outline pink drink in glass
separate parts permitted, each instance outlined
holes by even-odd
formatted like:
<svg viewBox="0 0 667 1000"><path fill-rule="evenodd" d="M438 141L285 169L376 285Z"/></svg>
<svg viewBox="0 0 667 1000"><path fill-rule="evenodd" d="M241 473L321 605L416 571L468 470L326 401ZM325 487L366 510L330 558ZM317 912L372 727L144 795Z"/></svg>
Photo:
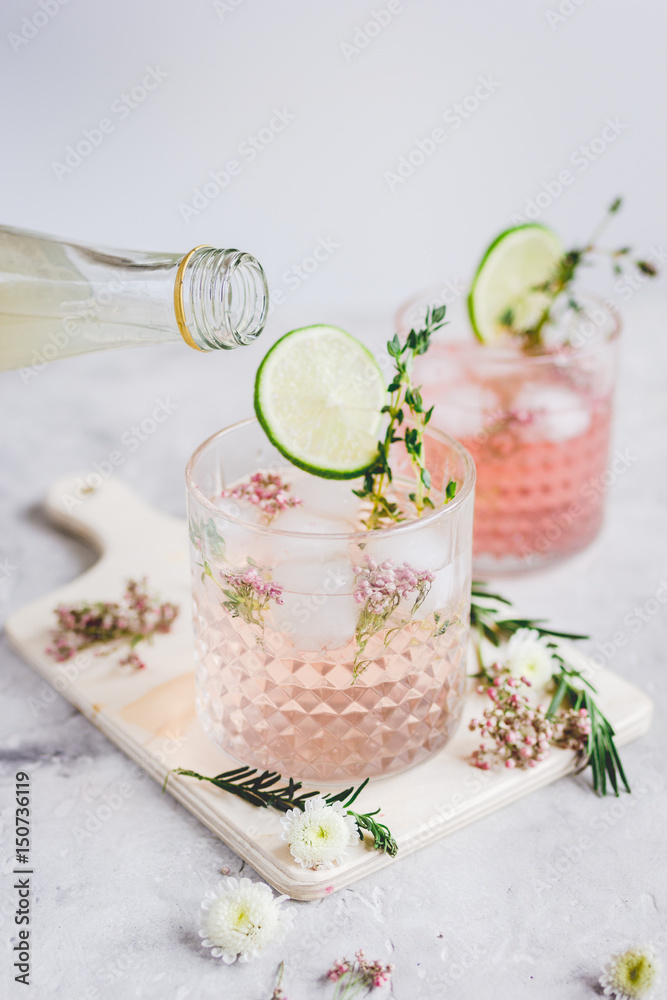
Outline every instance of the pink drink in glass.
<svg viewBox="0 0 667 1000"><path fill-rule="evenodd" d="M350 492L354 483L323 480L286 465L252 420L210 438L194 455L188 469L188 496L192 546L198 714L206 733L222 749L241 763L322 784L348 782L395 773L422 761L445 745L459 723L464 697L470 590L474 466L459 444L435 431L427 441L436 497L451 476L458 481L457 497L423 519L374 532L360 531L358 499ZM359 571L371 558L375 565L408 566L429 577L417 609L417 590L400 601L377 631L362 632L366 605L358 599ZM221 499L220 492L255 472L271 469L290 485L290 492L304 500L301 506L278 514L269 524L244 502ZM260 598L251 611L237 603L240 579L258 580L258 586L280 596Z"/></svg>
<svg viewBox="0 0 667 1000"><path fill-rule="evenodd" d="M333 649L302 650L273 623L265 624L263 646L259 646L252 626L223 612L216 593L204 593L195 585L195 614L199 629L197 685L199 716L208 735L228 754L243 763L316 783L351 782L395 773L418 763L445 745L459 724L465 683L465 650L468 631L464 606L445 637L433 638L434 628L418 622L401 631L385 645L388 629L374 637L366 652L374 659L357 681L351 685L351 665L355 652L352 638Z"/></svg>
<svg viewBox="0 0 667 1000"><path fill-rule="evenodd" d="M529 355L511 346L496 348L475 341L459 300L450 311L451 325L440 332L428 353L415 364L415 381L422 384L425 402L435 405L434 424L459 438L475 460L477 475L473 547L475 572L484 575L519 572L547 564L582 550L596 537L602 523L617 354L618 318L587 297L583 313L569 315L568 345ZM399 332L406 333L429 299L409 303L398 315Z"/></svg>

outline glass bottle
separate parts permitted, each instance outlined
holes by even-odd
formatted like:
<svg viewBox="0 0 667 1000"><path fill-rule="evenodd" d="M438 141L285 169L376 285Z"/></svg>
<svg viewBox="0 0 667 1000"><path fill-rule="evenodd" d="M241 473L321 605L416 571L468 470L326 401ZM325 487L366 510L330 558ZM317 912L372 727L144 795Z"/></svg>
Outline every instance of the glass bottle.
<svg viewBox="0 0 667 1000"><path fill-rule="evenodd" d="M244 252L199 246L184 254L115 250L87 246L31 232L0 226L0 370L27 367L42 367L48 361L87 352L123 347L182 342L199 351L228 350L251 343L262 331L267 316L268 290L264 272L256 259Z"/></svg>

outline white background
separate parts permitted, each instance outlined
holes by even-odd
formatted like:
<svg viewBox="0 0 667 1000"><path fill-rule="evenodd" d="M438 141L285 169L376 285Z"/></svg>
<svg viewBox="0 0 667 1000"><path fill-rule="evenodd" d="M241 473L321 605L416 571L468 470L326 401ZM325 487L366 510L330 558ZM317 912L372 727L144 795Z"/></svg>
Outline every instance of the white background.
<svg viewBox="0 0 667 1000"><path fill-rule="evenodd" d="M183 250L202 242L248 249L264 263L272 287L280 287L282 273L309 253L319 237L331 236L341 247L299 293L306 321L310 302L345 302L387 309L419 287L448 275L469 275L489 239L565 168L575 179L542 215L570 242L585 238L613 196L626 195L626 206L613 231L613 240L646 248L664 237L667 209L664 188L667 154L664 124L665 14L657 0L562 0L568 16L559 15L556 0L455 3L404 0L400 12L362 50L346 50L382 3L245 0L211 2L71 0L29 42L13 40L37 4L4 2L1 16L3 117L2 216L4 222L114 246ZM391 191L385 175L436 127L443 127L448 138L414 175ZM184 222L178 206L192 203L192 193L233 158L241 160L243 171L196 217ZM81 165L59 180L52 165L106 116L116 127ZM239 144L269 124L275 107L288 109L295 119L250 163L237 155ZM159 66L167 78L124 118L109 111L115 101L140 83L147 66ZM498 88L458 127L442 115L474 93L480 77L492 78ZM623 130L595 159L576 152L600 136L608 117L622 122Z"/></svg>
<svg viewBox="0 0 667 1000"><path fill-rule="evenodd" d="M16 371L1 375L0 601L3 615L79 574L94 558L82 545L55 532L39 511L40 500L55 477L95 467L166 396L176 413L135 451L124 448L121 476L160 508L182 513L184 461L202 438L251 411L252 374L270 342L291 327L321 321L343 324L376 347L390 334L396 305L421 287L448 277L468 278L488 241L566 168L575 178L541 215L569 243L584 239L615 195L627 197L609 242L659 250L666 242L665 40L667 17L658 0L564 0L559 21L557 0L453 3L413 0L358 53L343 49L386 3L243 0L235 2L71 0L24 44L17 39L39 4L4 0L0 16L3 157L0 162L2 222L111 246L184 251L202 242L254 252L286 299L255 346L232 354L198 356L181 346L115 352L56 362L26 383ZM33 773L38 870L33 997L269 1000L278 959L285 957L289 1000L331 996L318 977L332 960L359 947L397 965L395 996L412 1000L457 996L586 998L609 952L658 936L667 902L663 857L666 815L663 726L624 753L633 784L645 792L616 806L594 799L584 779L565 781L319 904L295 906L297 929L282 949L251 967L224 969L198 951L193 919L200 899L225 863L237 873L241 863L181 809L145 783L84 850L71 835L98 797L131 779L130 764L59 697L37 719L28 701L41 686L31 671L2 644L2 744L7 782L20 765ZM658 286L616 299L624 312L625 339L614 446L636 455L630 470L610 491L607 524L600 538L585 554L555 570L501 586L527 611L607 643L633 609L654 597L665 574L665 300ZM609 664L665 704L665 615L655 615ZM435 128L445 129L446 141L394 191L385 177ZM199 214L186 222L182 207L231 158L243 169ZM54 165L105 117L115 126L91 155L59 179ZM277 107L295 117L251 163L238 154L240 144L269 124ZM495 91L457 128L442 116L473 94L481 76L495 80ZM298 289L286 279L321 239L340 245ZM148 66L167 76L125 117L111 109L144 78ZM622 124L620 134L583 170L578 166L609 118ZM593 847L569 868L564 852L591 833ZM8 928L0 947L3 976L9 968Z"/></svg>

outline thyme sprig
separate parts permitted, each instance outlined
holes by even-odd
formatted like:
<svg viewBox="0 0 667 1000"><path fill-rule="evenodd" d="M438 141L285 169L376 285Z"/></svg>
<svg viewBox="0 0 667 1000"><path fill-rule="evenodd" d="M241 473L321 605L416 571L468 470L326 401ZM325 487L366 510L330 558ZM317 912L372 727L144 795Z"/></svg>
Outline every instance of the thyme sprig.
<svg viewBox="0 0 667 1000"><path fill-rule="evenodd" d="M221 572L222 584L216 577L208 561L204 558L203 563L196 564L203 567L201 578L203 583L208 576L226 598L221 604L233 618L240 617L249 625L256 627L258 631L255 638L258 644L263 647L264 625L264 617L273 600L278 604L283 604L283 586L264 579L259 566L251 557L246 556L246 566L238 570L226 570Z"/></svg>
<svg viewBox="0 0 667 1000"><path fill-rule="evenodd" d="M567 251L559 260L553 274L543 283L530 288L530 293L540 293L546 297L546 302L537 320L530 329L515 328L515 312L510 308L500 317L500 321L512 334L522 337L526 349L534 348L540 345L544 328L552 319L552 311L556 303L564 293L568 294L568 307L576 312L580 312L581 308L570 288L581 266L589 265L595 257L605 256L610 258L614 275L622 274L624 267L631 267L650 277L657 276L657 269L652 262L633 257L631 247L623 247L613 250L598 245L600 237L622 205L622 200L619 196L612 202L603 218L584 245Z"/></svg>
<svg viewBox="0 0 667 1000"><path fill-rule="evenodd" d="M286 785L276 787L282 780L280 773L266 770L260 773L255 769L243 766L212 777L201 775L191 770L176 768L173 773L209 782L222 790L238 796L253 805L265 808L271 807L285 813L293 809L305 810L305 800L323 794L316 790L302 793L303 783L289 778ZM372 836L374 849L383 851L393 858L398 853L398 847L387 826L373 819L380 812L379 808L371 813L358 813L349 808L368 784L367 777L355 790L353 785L337 793L331 793L321 796L329 806L339 801L348 814L354 818L360 840L364 839L364 830ZM162 787L166 788L168 774Z"/></svg>
<svg viewBox="0 0 667 1000"><path fill-rule="evenodd" d="M431 419L433 407L425 410L420 388L412 383L412 370L414 359L428 351L432 335L445 325L446 305L427 309L423 328L418 331L411 329L403 345L396 334L387 344L387 351L394 361L395 370L388 388L390 400L381 410L389 416L384 437L378 441L378 454L376 462L365 474L363 488L353 491L357 496L371 503L371 510L364 523L369 530L404 520L405 516L398 503L387 495L393 481L393 474L390 463L390 449L393 444L403 441L415 473L416 489L408 495L420 517L426 508L435 508L429 494L431 487L431 475L425 464L423 441L425 429ZM452 479L446 486L445 502L452 498L456 490L456 484Z"/></svg>
<svg viewBox="0 0 667 1000"><path fill-rule="evenodd" d="M554 719L564 705L577 710L586 709L591 722L591 731L584 748L579 755L579 771L591 766L594 791L603 796L607 794L607 777L615 795L618 796L621 783L627 792L631 792L614 740L615 733L611 724L601 711L594 697L597 691L578 669L569 662L558 642L548 642L552 654L560 669L554 676L556 689L546 713L546 719ZM480 636L496 647L506 642L518 629L532 629L547 638L575 641L589 636L558 631L545 627L542 619L521 618L510 615L506 609L512 606L510 601L500 595L488 591L484 583L476 582L472 586L471 625ZM492 678L484 666L478 645L480 672L477 676L490 682Z"/></svg>
<svg viewBox="0 0 667 1000"><path fill-rule="evenodd" d="M356 650L353 668L352 685L373 660L362 658L369 640L387 626L395 612L404 601L411 599L411 608L409 613L384 633L384 649L388 647L394 636L410 622L426 598L434 580L434 574L427 570L418 570L406 563L396 567L393 560L387 560L380 564L366 554L364 566L355 567L355 583L352 596L362 607L355 630Z"/></svg>

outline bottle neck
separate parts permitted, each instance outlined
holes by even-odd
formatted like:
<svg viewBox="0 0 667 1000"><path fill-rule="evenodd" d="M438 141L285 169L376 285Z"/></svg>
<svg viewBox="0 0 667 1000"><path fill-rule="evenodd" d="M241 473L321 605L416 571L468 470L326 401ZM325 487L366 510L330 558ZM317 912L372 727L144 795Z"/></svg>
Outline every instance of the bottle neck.
<svg viewBox="0 0 667 1000"><path fill-rule="evenodd" d="M186 343L203 352L250 344L262 331L268 311L268 291L262 268L252 256L238 251L199 247L185 255L93 247L0 225L0 370L36 364L89 351L164 343Z"/></svg>
<svg viewBox="0 0 667 1000"><path fill-rule="evenodd" d="M193 249L180 260L174 283L174 311L179 331L188 346L200 351L231 349L249 344L262 332L268 312L268 289L264 273L258 261L249 254L235 250L222 250L207 246L200 246Z"/></svg>

